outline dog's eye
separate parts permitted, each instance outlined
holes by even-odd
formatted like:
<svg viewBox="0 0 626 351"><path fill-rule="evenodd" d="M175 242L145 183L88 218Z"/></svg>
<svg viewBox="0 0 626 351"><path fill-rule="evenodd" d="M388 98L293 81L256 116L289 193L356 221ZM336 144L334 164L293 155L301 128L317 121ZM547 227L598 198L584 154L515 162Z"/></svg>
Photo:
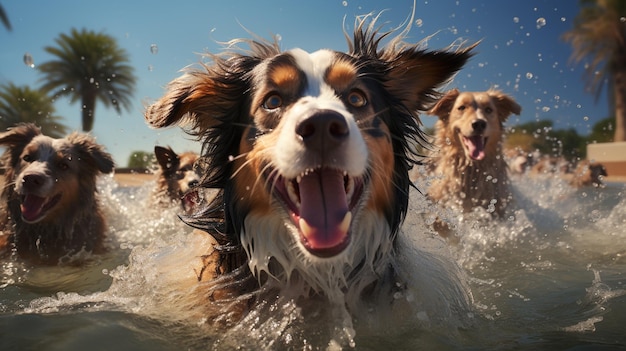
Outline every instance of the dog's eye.
<svg viewBox="0 0 626 351"><path fill-rule="evenodd" d="M33 161L33 159L31 155L27 154L22 157L22 160L26 162L30 162L29 163Z"/></svg>
<svg viewBox="0 0 626 351"><path fill-rule="evenodd" d="M281 96L275 93L273 93L266 97L263 103L262 107L269 110L273 110L281 107L283 103L283 100Z"/></svg>
<svg viewBox="0 0 626 351"><path fill-rule="evenodd" d="M461 111L465 110L466 106L464 105L462 105L457 108L460 112Z"/></svg>
<svg viewBox="0 0 626 351"><path fill-rule="evenodd" d="M60 170L65 170L69 169L69 164L67 162L63 161L62 161L58 163L57 166Z"/></svg>
<svg viewBox="0 0 626 351"><path fill-rule="evenodd" d="M490 107L486 107L488 108L485 108L485 112L488 114L492 113L493 111L494 110Z"/></svg>
<svg viewBox="0 0 626 351"><path fill-rule="evenodd" d="M359 91L360 90L357 90L350 92L347 97L347 102L354 107L362 107L366 105L367 104L367 100L363 92Z"/></svg>

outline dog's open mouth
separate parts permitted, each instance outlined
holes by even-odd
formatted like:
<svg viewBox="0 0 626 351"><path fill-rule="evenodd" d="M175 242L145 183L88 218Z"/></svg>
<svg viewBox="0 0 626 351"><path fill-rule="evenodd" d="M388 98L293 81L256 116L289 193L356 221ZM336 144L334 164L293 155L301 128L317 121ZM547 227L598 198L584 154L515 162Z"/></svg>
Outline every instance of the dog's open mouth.
<svg viewBox="0 0 626 351"><path fill-rule="evenodd" d="M320 257L332 257L342 252L350 242L350 228L354 209L363 194L363 179L348 176L344 171L326 168L320 168L307 171L294 179L286 179L280 176L271 177L269 184L279 196L284 204L300 234L301 243L310 253Z"/></svg>
<svg viewBox="0 0 626 351"><path fill-rule="evenodd" d="M184 212L186 213L190 213L197 207L200 202L200 197L197 189L193 189L184 194L181 198L181 204Z"/></svg>
<svg viewBox="0 0 626 351"><path fill-rule="evenodd" d="M487 137L480 135L476 135L468 137L461 135L462 140L464 144L467 149L469 157L475 160L482 160L485 156L485 146L487 142Z"/></svg>
<svg viewBox="0 0 626 351"><path fill-rule="evenodd" d="M42 197L32 194L27 194L22 196L22 199L20 207L23 220L28 223L33 223L37 222L45 217L49 210L53 208L57 204L61 198L61 194L58 194L52 197Z"/></svg>

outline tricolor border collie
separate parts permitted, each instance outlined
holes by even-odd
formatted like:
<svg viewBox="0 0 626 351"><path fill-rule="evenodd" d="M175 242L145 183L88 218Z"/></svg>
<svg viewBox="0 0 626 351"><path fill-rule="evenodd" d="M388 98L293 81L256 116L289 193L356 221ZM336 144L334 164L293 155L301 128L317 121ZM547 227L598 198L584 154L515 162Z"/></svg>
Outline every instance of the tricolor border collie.
<svg viewBox="0 0 626 351"><path fill-rule="evenodd" d="M216 278L235 272L249 276L258 285L274 284L282 291L295 291L302 296L323 295L333 302L349 305L393 275L396 236L407 212L410 183L408 171L420 158L409 146L413 143L426 143L417 112L426 110L440 97L436 89L451 78L472 55L474 45L443 50L425 50L418 44L403 43L404 34L391 38L389 32L380 32L374 17L367 16L358 19L347 53L324 49L311 53L298 49L281 51L277 43L258 40L233 40L229 51L222 54L207 54L209 61L198 68L191 69L168 85L165 95L146 109L145 118L152 127L158 128L179 125L203 142L201 164L203 176L200 186L219 189L219 194L204 211L187 220L215 237L220 258L204 270ZM243 284L233 284L227 294L243 294ZM237 46L243 44L250 47L247 51Z"/></svg>
<svg viewBox="0 0 626 351"><path fill-rule="evenodd" d="M196 193L191 190L198 185L200 179L198 174L194 165L199 156L197 153L189 151L177 153L170 147L157 146L154 147L154 152L158 167L156 174L156 183L151 202L157 204L159 208L166 208L176 204L184 213L188 213L192 212L198 201Z"/></svg>

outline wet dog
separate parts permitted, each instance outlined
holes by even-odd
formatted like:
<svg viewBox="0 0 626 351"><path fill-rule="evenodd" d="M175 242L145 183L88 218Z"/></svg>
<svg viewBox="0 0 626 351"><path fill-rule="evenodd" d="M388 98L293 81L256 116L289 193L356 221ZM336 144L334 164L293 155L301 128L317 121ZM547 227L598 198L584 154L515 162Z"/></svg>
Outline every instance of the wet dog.
<svg viewBox="0 0 626 351"><path fill-rule="evenodd" d="M438 117L435 127L435 151L428 161L428 167L433 179L427 192L429 197L441 205L457 208L464 212L468 212L477 207L485 208L497 217L501 217L511 199L507 167L502 150L503 124L511 113L520 115L521 108L512 98L496 90L490 90L483 92L462 92L455 89L450 91L438 101L428 113Z"/></svg>
<svg viewBox="0 0 626 351"><path fill-rule="evenodd" d="M451 50L429 51L404 42L399 35L384 47L378 45L389 33L379 33L374 23L359 20L347 52L321 50L310 53L300 49L281 51L277 43L236 39L232 45L249 45L250 49L235 49L220 55L208 55L211 61L171 82L164 96L146 110L145 119L156 129L178 124L203 141L203 187L221 189L209 208L188 221L212 234L219 243L216 248L219 258L202 270L198 280L218 278L239 273L250 278L248 287L271 286L303 296L322 296L343 306L357 301L365 291L372 292L393 278L394 246L400 226L406 214L410 183L408 170L418 157L412 157L409 140L425 143L417 113L428 109L438 96L436 88L458 71L471 56L473 46ZM243 295L246 290L238 277L232 285L221 284L231 296Z"/></svg>
<svg viewBox="0 0 626 351"><path fill-rule="evenodd" d="M76 256L82 253L100 253L104 250L103 244L105 221L96 197L96 178L98 174L113 172L114 163L110 155L88 135L75 133L60 139L55 139L42 134L34 124L22 124L8 130L0 135L0 145L8 147L2 157L5 181L2 196L0 251L15 251L18 256L37 263L54 264L71 261Z"/></svg>
<svg viewBox="0 0 626 351"><path fill-rule="evenodd" d="M193 209L198 201L197 194L189 191L198 184L200 178L194 167L194 165L198 158L198 154L191 152L185 152L178 154L170 147L155 146L154 151L157 162L159 167L156 173L156 187L153 196L154 201L164 207L174 204L179 205L182 210L186 213L190 213Z"/></svg>
<svg viewBox="0 0 626 351"><path fill-rule="evenodd" d="M586 160L584 160L579 162L574 170L569 181L569 184L577 188L592 186L597 188L604 186L603 179L608 176L606 169L603 164Z"/></svg>

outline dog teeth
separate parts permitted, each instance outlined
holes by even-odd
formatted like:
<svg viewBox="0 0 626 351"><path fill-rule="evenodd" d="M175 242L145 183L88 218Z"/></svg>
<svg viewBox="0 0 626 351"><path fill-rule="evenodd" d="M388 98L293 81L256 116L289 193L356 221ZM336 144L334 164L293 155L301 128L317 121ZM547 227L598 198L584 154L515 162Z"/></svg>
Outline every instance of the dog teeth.
<svg viewBox="0 0 626 351"><path fill-rule="evenodd" d="M351 223L352 215L351 211L348 211L345 216L340 225L339 228L342 232L347 233L349 229Z"/></svg>
<svg viewBox="0 0 626 351"><path fill-rule="evenodd" d="M349 203L354 193L354 182L352 178L348 178L345 188L346 192L346 197L348 201Z"/></svg>
<svg viewBox="0 0 626 351"><path fill-rule="evenodd" d="M285 184L287 191L289 197L292 202L299 207L300 205L300 200L297 194L296 190L292 181L286 181L286 184ZM301 177L298 177L297 180L298 184L301 181Z"/></svg>

